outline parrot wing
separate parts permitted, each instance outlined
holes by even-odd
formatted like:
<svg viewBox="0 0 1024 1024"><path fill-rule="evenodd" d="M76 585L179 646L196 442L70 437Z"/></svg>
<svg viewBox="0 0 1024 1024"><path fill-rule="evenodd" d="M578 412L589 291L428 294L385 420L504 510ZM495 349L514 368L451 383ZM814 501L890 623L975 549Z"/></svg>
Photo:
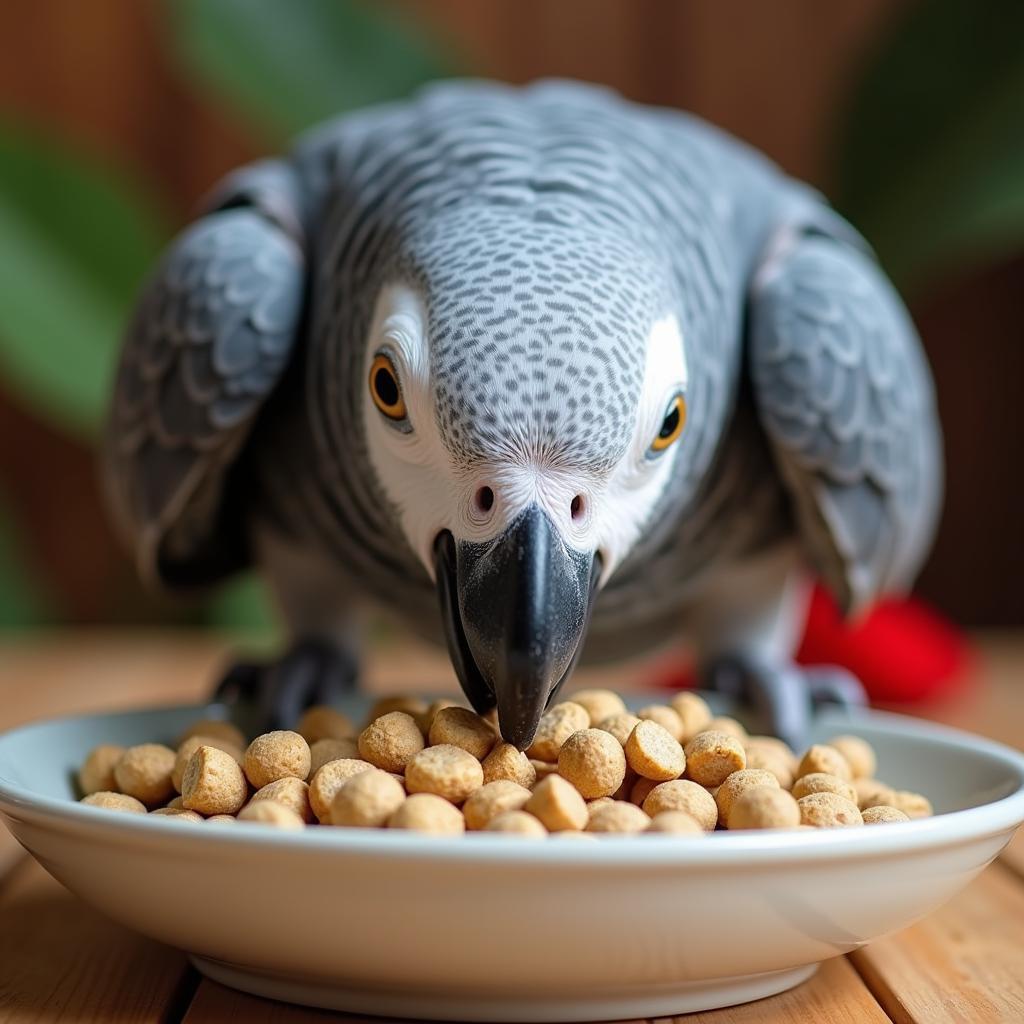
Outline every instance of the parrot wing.
<svg viewBox="0 0 1024 1024"><path fill-rule="evenodd" d="M133 548L143 577L177 586L207 582L243 566L249 558L241 524L228 513L232 490L224 485L257 416L289 365L302 315L305 289L305 265L295 184L285 164L270 162L240 171L220 191L215 209L177 236L144 289L127 332L117 376L103 454L106 490L117 520Z"/></svg>
<svg viewBox="0 0 1024 1024"><path fill-rule="evenodd" d="M929 372L910 318L894 290L867 252L822 234L790 234L755 275L749 307L749 366L758 413L792 503L798 528L815 569L846 610L858 609L880 592L907 587L920 566L936 526L942 488L941 441Z"/></svg>

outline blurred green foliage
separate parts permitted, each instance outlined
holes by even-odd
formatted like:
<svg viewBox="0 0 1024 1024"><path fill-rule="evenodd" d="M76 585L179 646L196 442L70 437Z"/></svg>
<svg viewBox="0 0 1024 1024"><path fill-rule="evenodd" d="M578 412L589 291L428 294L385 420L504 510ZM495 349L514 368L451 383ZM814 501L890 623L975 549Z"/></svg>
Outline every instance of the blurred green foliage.
<svg viewBox="0 0 1024 1024"><path fill-rule="evenodd" d="M931 0L913 6L881 43L866 66L840 126L838 205L873 244L884 266L904 291L918 290L948 271L964 272L1020 252L1024 243L1024 4L1016 0Z"/></svg>

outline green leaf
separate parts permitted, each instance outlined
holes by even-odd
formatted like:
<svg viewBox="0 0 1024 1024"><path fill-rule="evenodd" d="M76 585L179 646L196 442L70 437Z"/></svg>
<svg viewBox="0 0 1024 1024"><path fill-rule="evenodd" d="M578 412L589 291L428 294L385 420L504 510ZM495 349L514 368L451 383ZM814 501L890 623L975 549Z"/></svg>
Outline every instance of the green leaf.
<svg viewBox="0 0 1024 1024"><path fill-rule="evenodd" d="M51 611L42 590L34 580L21 555L23 548L15 522L8 512L8 507L0 494L0 628L17 628L42 624L52 620Z"/></svg>
<svg viewBox="0 0 1024 1024"><path fill-rule="evenodd" d="M1014 0L933 0L917 5L893 31L869 65L854 95L840 144L838 207L863 231L898 284L914 287L952 266L962 267L1011 255L1024 247L1024 5Z"/></svg>
<svg viewBox="0 0 1024 1024"><path fill-rule="evenodd" d="M260 647L265 646L271 647L280 640L281 629L265 584L252 572L225 584L207 604L204 619L207 624L234 633L247 634L247 640L252 641L258 638Z"/></svg>
<svg viewBox="0 0 1024 1024"><path fill-rule="evenodd" d="M181 0L167 4L179 50L188 67L250 117L256 125L286 136L348 109L403 96L423 82L446 73L445 62L433 46L388 8L340 0Z"/></svg>
<svg viewBox="0 0 1024 1024"><path fill-rule="evenodd" d="M133 186L63 148L0 123L0 339L0 373L19 396L53 422L76 434L93 434L101 421L123 323L137 285L156 255L165 234L151 205L142 199Z"/></svg>

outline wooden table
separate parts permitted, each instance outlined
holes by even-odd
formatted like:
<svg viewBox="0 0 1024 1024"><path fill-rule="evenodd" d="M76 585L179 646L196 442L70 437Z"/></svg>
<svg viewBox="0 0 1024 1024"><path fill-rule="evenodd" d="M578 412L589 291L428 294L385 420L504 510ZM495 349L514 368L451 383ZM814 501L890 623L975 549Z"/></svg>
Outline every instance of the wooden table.
<svg viewBox="0 0 1024 1024"><path fill-rule="evenodd" d="M203 1024L231 1019L292 1024L325 1020L332 1015L247 997L200 978L179 952L140 937L112 923L68 893L21 850L6 831L0 829L0 1022L106 1021ZM693 1015L686 1020L706 1024L751 1022L949 1024L1024 1022L1024 837L1019 836L1001 857L955 900L917 925L847 956L826 962L812 980L790 992L744 1006ZM178 634L61 634L0 638L0 729L53 714L200 700L230 647L222 640ZM973 684L918 712L1020 746L1024 736L1024 635L983 636ZM399 651L372 653L367 666L370 688L405 690L413 677L426 686L451 683L450 671L435 653L404 647ZM621 688L643 676L635 669L602 675Z"/></svg>

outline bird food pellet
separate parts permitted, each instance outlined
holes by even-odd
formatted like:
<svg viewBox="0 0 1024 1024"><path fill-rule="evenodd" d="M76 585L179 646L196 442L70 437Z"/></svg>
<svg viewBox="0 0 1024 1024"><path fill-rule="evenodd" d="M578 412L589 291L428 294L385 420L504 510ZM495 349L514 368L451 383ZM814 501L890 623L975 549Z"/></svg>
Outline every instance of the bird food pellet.
<svg viewBox="0 0 1024 1024"><path fill-rule="evenodd" d="M877 805L865 809L862 813L862 818L865 825L904 822L911 821L910 816L895 806Z"/></svg>
<svg viewBox="0 0 1024 1024"><path fill-rule="evenodd" d="M258 736L244 751L244 771L249 781L257 789L286 777L295 777L304 781L308 778L311 761L309 745L303 737L294 731L280 730Z"/></svg>
<svg viewBox="0 0 1024 1024"><path fill-rule="evenodd" d="M529 789L537 782L537 771L527 756L510 743L498 742L482 762L484 784L500 780L509 780Z"/></svg>
<svg viewBox="0 0 1024 1024"><path fill-rule="evenodd" d="M548 835L548 831L542 823L532 814L521 810L506 812L498 815L489 822L483 831L496 832L530 838L542 839Z"/></svg>
<svg viewBox="0 0 1024 1024"><path fill-rule="evenodd" d="M200 746L190 757L182 779L182 802L185 809L196 811L205 815L237 813L245 803L248 793L246 778L236 759L231 754L212 746Z"/></svg>
<svg viewBox="0 0 1024 1024"><path fill-rule="evenodd" d="M383 770L375 769L355 775L347 781L337 792L331 805L329 820L332 825L354 827L382 827L407 798L403 786Z"/></svg>
<svg viewBox="0 0 1024 1024"><path fill-rule="evenodd" d="M623 783L626 773L626 756L622 748L614 737L601 729L583 728L571 734L561 746L558 756L558 773L576 788L585 799L593 799L615 793Z"/></svg>
<svg viewBox="0 0 1024 1024"><path fill-rule="evenodd" d="M435 835L456 835L465 831L465 820L461 811L448 801L433 794L422 793L409 796L388 819L387 824L389 828L404 829Z"/></svg>
<svg viewBox="0 0 1024 1024"><path fill-rule="evenodd" d="M479 760L465 749L449 744L438 744L419 751L410 758L405 768L405 783L409 793L433 793L457 804L462 802L483 785L483 769Z"/></svg>
<svg viewBox="0 0 1024 1024"><path fill-rule="evenodd" d="M175 751L161 744L147 743L127 748L114 767L114 779L120 792L134 797L149 806L162 804L172 797L174 791L172 775L176 759Z"/></svg>
<svg viewBox="0 0 1024 1024"><path fill-rule="evenodd" d="M584 798L572 784L560 775L551 775L538 784L523 808L542 823L548 832L585 829L589 819L589 812Z"/></svg>
<svg viewBox="0 0 1024 1024"><path fill-rule="evenodd" d="M415 719L409 713L402 711L392 711L375 718L358 737L358 748L361 757L383 771L402 773L410 758L424 748L425 742Z"/></svg>
<svg viewBox="0 0 1024 1024"><path fill-rule="evenodd" d="M746 767L745 753L739 738L724 732L709 730L700 733L687 743L684 749L686 762L686 774L694 781L709 788L720 785L729 775Z"/></svg>
<svg viewBox="0 0 1024 1024"><path fill-rule="evenodd" d="M445 744L461 748L480 761L486 758L498 740L497 734L491 725L473 711L459 706L453 706L438 710L429 729L429 742L432 746Z"/></svg>
<svg viewBox="0 0 1024 1024"><path fill-rule="evenodd" d="M552 763L557 762L559 751L566 740L574 733L590 727L590 716L583 707L570 701L566 701L554 705L541 717L534 740L526 752L529 757Z"/></svg>
<svg viewBox="0 0 1024 1024"><path fill-rule="evenodd" d="M743 769L728 776L723 783L719 786L715 795L715 801L717 806L719 823L729 828L730 814L734 801L746 791L755 787L766 786L774 788L779 785L777 780L773 774L761 769Z"/></svg>
<svg viewBox="0 0 1024 1024"><path fill-rule="evenodd" d="M85 796L100 792L114 792L117 786L114 775L114 768L125 752L125 748L117 745L106 744L95 747L89 754L79 770L78 777L80 791Z"/></svg>
<svg viewBox="0 0 1024 1024"><path fill-rule="evenodd" d="M290 776L271 783L260 789L252 796L251 801L272 800L295 811L306 823L312 822L314 816L310 801L309 786L301 780Z"/></svg>
<svg viewBox="0 0 1024 1024"><path fill-rule="evenodd" d="M733 830L768 829L781 829L798 827L801 823L801 810L793 796L776 785L756 785L743 790L732 803L728 816L728 827Z"/></svg>
<svg viewBox="0 0 1024 1024"><path fill-rule="evenodd" d="M584 708L588 714L591 726L596 727L603 721L614 715L626 712L626 706L621 697L613 691L605 689L585 689L573 693L570 698L572 702Z"/></svg>
<svg viewBox="0 0 1024 1024"><path fill-rule="evenodd" d="M248 742L233 724L209 718L192 723L175 750L158 743L95 746L80 766L77 781L84 805L196 824L258 823L284 829L360 827L453 836L469 831L556 840L561 837L597 842L606 834L698 836L721 830L813 830L910 821L934 813L925 795L896 788L874 777L878 759L869 742L848 734L797 752L775 737L749 734L732 718L715 718L700 695L684 692L632 714L614 691L593 688L552 706L541 718L536 737L525 753L502 741L495 714L480 715L453 701L402 697L381 699L357 737L349 717L325 705L309 709L292 730L269 731Z"/></svg>
<svg viewBox="0 0 1024 1024"><path fill-rule="evenodd" d="M482 830L491 819L502 813L522 809L531 798L531 790L509 779L497 779L482 786L469 796L462 807L466 828L472 830Z"/></svg>
<svg viewBox="0 0 1024 1024"><path fill-rule="evenodd" d="M801 823L819 828L826 827L843 827L858 826L863 824L862 814L854 802L834 793L826 792L816 792L803 797L797 801L801 816Z"/></svg>
<svg viewBox="0 0 1024 1024"><path fill-rule="evenodd" d="M644 778L657 781L667 781L678 778L684 773L686 762L684 751L676 735L672 734L661 722L653 718L645 719L641 716L641 720L632 731L625 744L625 756L630 768Z"/></svg>
<svg viewBox="0 0 1024 1024"><path fill-rule="evenodd" d="M271 800L248 803L238 814L236 820L241 822L270 825L277 828L288 829L303 829L305 825L301 817L290 808Z"/></svg>

